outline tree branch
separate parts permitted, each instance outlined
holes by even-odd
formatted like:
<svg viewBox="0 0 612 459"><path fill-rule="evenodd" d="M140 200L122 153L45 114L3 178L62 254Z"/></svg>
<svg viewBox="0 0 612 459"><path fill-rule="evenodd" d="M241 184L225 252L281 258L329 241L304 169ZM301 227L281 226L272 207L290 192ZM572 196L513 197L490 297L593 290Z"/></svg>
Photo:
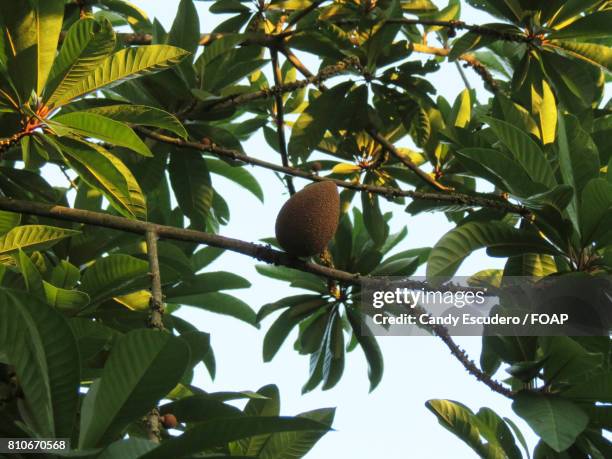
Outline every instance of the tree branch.
<svg viewBox="0 0 612 459"><path fill-rule="evenodd" d="M513 32L495 29L484 26L468 24L462 21L456 20L445 21L443 20L417 19L401 18L390 18L385 20L384 24L396 24L411 25L434 26L457 30L466 30L479 35L492 37L501 40L521 43L534 44L539 44L540 38L523 34L518 28ZM337 25L342 25L357 24L357 20L347 19L343 19L333 22Z"/></svg>
<svg viewBox="0 0 612 459"><path fill-rule="evenodd" d="M504 386L499 382L490 377L489 375L482 371L460 346L456 344L445 327L440 325L434 324L426 327L431 333L440 338L449 349L451 353L471 375L489 387L493 391L510 398L514 396L513 391ZM424 309L418 307L413 310L415 314L427 314Z"/></svg>
<svg viewBox="0 0 612 459"><path fill-rule="evenodd" d="M0 210L22 213L108 228L141 235L145 235L149 231L155 233L158 237L187 242L194 242L224 249L245 255L267 263L284 266L324 277L351 284L357 284L368 277L339 270L328 268L296 258L286 253L264 245L252 243L211 233L162 225L116 216L110 214L41 203L0 197Z"/></svg>
<svg viewBox="0 0 612 459"><path fill-rule="evenodd" d="M214 101L205 106L210 110L219 110L228 108L275 96L294 91L305 87L310 84L314 84L318 86L324 81L347 71L350 67L358 65L359 61L357 57L349 57L340 61L336 64L325 67L316 75L310 75L307 79L278 85L250 93L242 94L229 95Z"/></svg>
<svg viewBox="0 0 612 459"><path fill-rule="evenodd" d="M358 285L373 278L343 271L308 262L269 247L215 234L188 229L179 228L125 218L104 213L0 197L0 210L2 210L103 227L146 236L149 257L152 273L160 272L156 254L156 245L153 241L157 236L175 240L199 243L228 250L248 256L267 263L284 266L352 285ZM444 327L436 325L426 328L442 339L454 355L468 371L497 392L510 396L508 390L497 383L491 382L476 366L454 342ZM426 282L402 280L402 286L414 289L432 289ZM159 416L153 411L147 416L146 423L151 432L159 425ZM161 301L161 284L153 277L153 297ZM439 291L446 289L455 291L462 288L452 285L435 289ZM416 308L415 312L426 314L424 310Z"/></svg>
<svg viewBox="0 0 612 459"><path fill-rule="evenodd" d="M146 230L145 236L151 281L151 297L149 301L149 316L147 326L163 332L165 329L163 322L164 309L161 282L157 240L158 240L157 233L152 230ZM159 443L161 438L161 420L159 411L156 406L147 414L145 422L148 439L155 443Z"/></svg>
<svg viewBox="0 0 612 459"><path fill-rule="evenodd" d="M134 128L142 134L152 139L184 148L188 148L210 153L216 156L249 164L293 176L313 181L332 181L338 186L343 188L380 195L389 199L400 197L405 197L416 200L421 200L477 207L484 207L518 214L524 216L529 216L530 212L527 208L509 202L499 196L481 195L475 196L452 192L424 192L388 187L383 187L323 177L300 169L282 166L245 155L237 151L220 147L210 143L192 142L158 133L142 127Z"/></svg>
<svg viewBox="0 0 612 459"><path fill-rule="evenodd" d="M282 94L278 92L275 92L275 114L277 131L279 148L282 163L284 167L289 167L288 154L284 126L284 103ZM282 85L282 77L278 57L278 51L272 47L270 50L275 86L280 88ZM291 175L286 175L285 178L288 190L290 195L295 194L295 189Z"/></svg>
<svg viewBox="0 0 612 459"><path fill-rule="evenodd" d="M148 259L149 261L149 268L151 279L151 290L150 307L149 326L159 330L164 330L163 317L164 311L163 296L162 292L157 240L158 238L156 231L148 230L145 233Z"/></svg>

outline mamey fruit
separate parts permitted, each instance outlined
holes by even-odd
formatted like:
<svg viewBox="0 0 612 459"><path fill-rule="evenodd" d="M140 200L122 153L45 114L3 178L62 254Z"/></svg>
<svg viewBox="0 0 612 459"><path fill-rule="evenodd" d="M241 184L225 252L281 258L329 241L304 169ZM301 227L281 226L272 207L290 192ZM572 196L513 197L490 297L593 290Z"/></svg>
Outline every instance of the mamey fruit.
<svg viewBox="0 0 612 459"><path fill-rule="evenodd" d="M281 209L276 219L276 237L281 247L290 254L300 257L307 257L321 253L335 234L339 219L339 196L336 185L331 180L310 184L290 198Z"/></svg>
<svg viewBox="0 0 612 459"><path fill-rule="evenodd" d="M178 423L177 418L172 414L166 414L161 417L161 419L162 423L165 428L170 429L177 427Z"/></svg>

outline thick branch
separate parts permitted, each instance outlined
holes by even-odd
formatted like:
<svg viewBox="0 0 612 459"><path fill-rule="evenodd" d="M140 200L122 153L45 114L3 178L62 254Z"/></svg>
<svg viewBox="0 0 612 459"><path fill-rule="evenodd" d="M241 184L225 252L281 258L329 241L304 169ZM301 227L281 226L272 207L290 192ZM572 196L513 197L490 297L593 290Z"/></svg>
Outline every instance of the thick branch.
<svg viewBox="0 0 612 459"><path fill-rule="evenodd" d="M390 199L397 197L405 197L417 200L423 200L451 204L464 205L476 207L484 207L519 214L525 216L529 215L528 209L511 203L499 197L483 195L475 196L452 192L424 192L387 187L383 187L323 177L300 169L282 166L245 155L233 150L224 148L208 143L192 142L161 134L142 127L137 127L136 130L149 138L184 148L188 148L210 153L217 156L264 168L289 175L313 181L332 181L338 186L343 188L380 195Z"/></svg>
<svg viewBox="0 0 612 459"><path fill-rule="evenodd" d="M155 273L155 249L150 250L157 245L152 242L155 237L162 237L175 240L199 243L232 251L272 264L280 265L321 276L328 279L351 284L358 284L372 278L327 267L305 261L269 247L205 232L168 226L120 217L109 214L21 200L15 200L0 196L0 210L8 211L103 227L146 236L148 245L151 268ZM508 395L507 389L498 387L488 379L453 341L445 328L440 326L427 327L433 333L441 338L468 371L497 392ZM416 281L402 281L402 287L418 289L431 289L426 282ZM160 418L152 411L146 418L152 433L155 429L155 424ZM159 299L161 295L161 286L153 281L153 296ZM455 290L461 288L449 284L448 289Z"/></svg>
<svg viewBox="0 0 612 459"><path fill-rule="evenodd" d="M243 254L267 263L284 266L328 278L351 284L358 284L365 276L329 268L299 259L270 247L210 233L188 229L179 228L125 218L104 213L66 207L0 197L0 210L22 213L97 226L143 235L150 231L156 234L161 238L204 244Z"/></svg>
<svg viewBox="0 0 612 459"><path fill-rule="evenodd" d="M287 147L284 126L284 103L282 93L276 92L274 97L275 99L275 114L277 131L279 148L282 163L285 168L289 166ZM282 77L278 57L278 50L270 48L270 50L273 69L274 81L276 87L281 87L282 83ZM290 195L296 194L291 174L285 177L288 190Z"/></svg>

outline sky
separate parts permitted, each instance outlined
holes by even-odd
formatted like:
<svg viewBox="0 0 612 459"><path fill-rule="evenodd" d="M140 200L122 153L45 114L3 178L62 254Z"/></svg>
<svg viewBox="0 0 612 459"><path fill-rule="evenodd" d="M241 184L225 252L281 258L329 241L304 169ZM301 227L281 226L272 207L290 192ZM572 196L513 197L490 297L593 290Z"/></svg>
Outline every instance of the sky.
<svg viewBox="0 0 612 459"><path fill-rule="evenodd" d="M292 342L296 335L292 334L272 362L263 364L262 353L263 337L273 318L266 321L259 330L234 319L209 313L195 308L183 307L177 314L210 334L217 361L217 377L213 382L200 364L197 370L195 384L208 391L229 390L255 390L266 384L275 383L280 389L282 415L292 415L322 407L337 407L334 431L328 433L306 457L312 459L347 457L358 459L381 457L396 459L411 457L425 459L455 458L464 459L476 457L471 449L439 425L435 417L424 405L426 400L440 398L460 401L475 411L486 406L503 416L509 416L518 424L531 445L535 445L535 437L528 426L512 413L509 400L491 391L467 373L439 339L431 337L390 337L378 338L385 360L385 372L382 382L374 392L368 393L367 365L360 348L348 354L343 378L334 389L326 391L317 390L302 396L301 388L307 379L309 359L293 351ZM277 212L288 197L280 181L272 172L250 167L251 171L264 187L265 204L242 189L216 176L213 183L228 202L231 212L230 224L220 230L221 234L250 241L272 236ZM255 260L228 252L207 269L230 271L251 280L251 289L231 291L257 310L261 305L299 292L283 283L260 276L255 270ZM408 237L396 250L434 245L440 237L452 227L442 214L426 214L410 218L400 206L395 206L391 225L393 233L407 225ZM451 101L465 88L454 65L445 64L440 72L428 77L441 94ZM169 29L178 5L178 0L132 0ZM458 273L468 275L486 268L502 267L502 260L488 258L482 251L468 258ZM256 135L243 145L248 154L270 161L281 160L266 143L261 135ZM222 17L208 13L209 2L196 2L203 32L212 30ZM479 361L480 338L456 338L473 359ZM489 17L465 5L462 19L470 23L486 22ZM471 83L484 95L478 76L466 69ZM316 61L303 55L305 64L316 69ZM301 189L306 182L297 179L296 186ZM508 376L502 371L498 377Z"/></svg>

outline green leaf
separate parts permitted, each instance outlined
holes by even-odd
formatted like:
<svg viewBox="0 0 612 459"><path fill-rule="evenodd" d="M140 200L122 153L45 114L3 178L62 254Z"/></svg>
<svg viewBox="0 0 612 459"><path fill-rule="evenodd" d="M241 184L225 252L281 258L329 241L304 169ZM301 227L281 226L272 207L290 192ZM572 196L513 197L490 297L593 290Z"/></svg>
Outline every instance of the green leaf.
<svg viewBox="0 0 612 459"><path fill-rule="evenodd" d="M612 48L608 46L590 43L585 43L561 40L555 40L550 42L550 45L557 49L561 48L570 56L586 61L592 65L600 66L608 71L612 71Z"/></svg>
<svg viewBox="0 0 612 459"><path fill-rule="evenodd" d="M149 440L135 437L116 441L107 446L100 455L96 456L96 459L136 459L155 448L157 444Z"/></svg>
<svg viewBox="0 0 612 459"><path fill-rule="evenodd" d="M40 95L47 79L55 54L63 20L64 8L64 0L32 0L27 2L15 2L3 5L3 32L6 42L6 51L9 56L7 64L10 76L20 97L25 101L33 93Z"/></svg>
<svg viewBox="0 0 612 459"><path fill-rule="evenodd" d="M453 126L462 128L467 126L471 119L471 108L472 104L471 99L471 95L470 90L466 89L461 92L454 104L452 110L451 116L450 123Z"/></svg>
<svg viewBox="0 0 612 459"><path fill-rule="evenodd" d="M449 61L455 61L462 55L469 51L473 51L480 48L487 46L494 42L496 38L491 36L487 36L474 32L467 32L455 41L448 56ZM494 26L493 24L489 24L488 27Z"/></svg>
<svg viewBox="0 0 612 459"><path fill-rule="evenodd" d="M182 151L177 154L172 155L169 166L170 181L180 208L185 215L192 221L193 225L200 228L204 228L206 219L210 211L212 205L213 193L210 177L206 162L200 153L191 151Z"/></svg>
<svg viewBox="0 0 612 459"><path fill-rule="evenodd" d="M588 425L589 419L586 413L574 403L552 396L522 392L516 396L512 405L513 410L527 422L530 426L542 439L548 445L557 452L562 452L572 445Z"/></svg>
<svg viewBox="0 0 612 459"><path fill-rule="evenodd" d="M433 248L428 259L427 272L427 278L433 280L438 277L443 278L450 278L455 272L464 259L475 250L485 247L512 251L513 254L536 252L541 253L555 254L555 249L536 233L530 231L517 229L505 223L493 221L491 222L469 222L446 233Z"/></svg>
<svg viewBox="0 0 612 459"><path fill-rule="evenodd" d="M252 325L256 325L256 314L245 302L231 295L218 292L211 292L209 293L195 294L183 296L174 296L170 298L172 302L189 306L193 306L216 313L230 316L236 318Z"/></svg>
<svg viewBox="0 0 612 459"><path fill-rule="evenodd" d="M103 5L113 12L117 13L126 18L130 26L137 32L144 32L149 31L151 27L151 23L147 15L147 13L133 3L126 0L98 0L98 3Z"/></svg>
<svg viewBox="0 0 612 459"><path fill-rule="evenodd" d="M264 338L263 347L263 358L265 362L271 361L295 326L307 317L311 315L322 307L321 303L317 301L306 301L291 306L278 317L269 329Z"/></svg>
<svg viewBox="0 0 612 459"><path fill-rule="evenodd" d="M612 403L612 376L609 371L603 371L605 372L598 373L590 377L585 381L581 383L573 385L562 393L563 397L582 402L587 402Z"/></svg>
<svg viewBox="0 0 612 459"><path fill-rule="evenodd" d="M229 442L257 435L296 431L328 431L330 427L309 419L298 417L253 416L241 418L218 418L204 422L188 430L180 436L172 438L164 442L156 449L144 455L139 459L165 459L169 457L180 457L189 456L201 451L217 447L224 446Z"/></svg>
<svg viewBox="0 0 612 459"><path fill-rule="evenodd" d="M584 188L589 181L599 176L599 159L595 148L589 148L589 142L593 143L581 127L577 119L572 116L564 116L560 114L558 118L559 128L558 145L559 167L560 173L564 183L572 187L575 191L568 208L568 214L576 230L580 235L579 200Z"/></svg>
<svg viewBox="0 0 612 459"><path fill-rule="evenodd" d="M168 44L172 45L187 51L193 55L197 50L200 38L200 25L197 11L192 0L180 0L179 7L167 39Z"/></svg>
<svg viewBox="0 0 612 459"><path fill-rule="evenodd" d="M4 211L0 211L0 235L5 234L15 227L18 226L21 221L21 214L12 212Z"/></svg>
<svg viewBox="0 0 612 459"><path fill-rule="evenodd" d="M43 300L45 299L45 294L42 277L36 266L28 256L19 248L18 256L16 257L18 261L18 265L24 278L27 291L38 299Z"/></svg>
<svg viewBox="0 0 612 459"><path fill-rule="evenodd" d="M555 28L560 28L570 23L580 15L583 11L587 11L593 8L598 4L601 3L601 0L569 0L562 2L550 2L555 8L551 13L552 17L548 22L549 27L555 25Z"/></svg>
<svg viewBox="0 0 612 459"><path fill-rule="evenodd" d="M26 251L43 250L51 247L63 239L79 234L79 231L42 225L23 225L14 228L0 238L0 255L4 255L12 253L20 249Z"/></svg>
<svg viewBox="0 0 612 459"><path fill-rule="evenodd" d="M454 401L434 399L426 402L425 406L438 418L438 422L445 428L458 437L474 450L480 457L495 458L503 459L503 456L492 454L487 445L480 440L480 433L475 421L473 413L466 407Z"/></svg>
<svg viewBox="0 0 612 459"><path fill-rule="evenodd" d="M353 330L354 335L362 348L368 363L368 376L370 383L370 391L372 391L377 387L381 380L384 372L383 356L378 344L371 330L365 321L362 313L352 308L346 308L347 317Z"/></svg>
<svg viewBox="0 0 612 459"><path fill-rule="evenodd" d="M306 158L319 143L323 138L326 130L335 124L337 120L335 115L338 107L342 102L353 85L353 82L346 82L338 85L323 93L313 100L309 100L309 105L300 115L292 127L291 135L288 146L289 154L294 158Z"/></svg>
<svg viewBox="0 0 612 459"><path fill-rule="evenodd" d="M94 303L98 302L103 299L112 297L125 292L125 287L132 283L136 279L146 275L149 269L148 262L128 255L120 254L112 254L97 260L94 264L87 268L82 278L81 287L91 298Z"/></svg>
<svg viewBox="0 0 612 459"><path fill-rule="evenodd" d="M539 146L527 134L516 127L504 121L498 120L488 117L483 117L500 140L508 149L527 172L534 181L549 187L554 187L556 183L552 169Z"/></svg>
<svg viewBox="0 0 612 459"><path fill-rule="evenodd" d="M64 95L83 80L115 47L115 34L111 24L107 20L99 23L92 19L85 18L72 25L68 31L60 51L52 66L44 96L48 106L52 107L58 105L58 101L62 100Z"/></svg>
<svg viewBox="0 0 612 459"><path fill-rule="evenodd" d="M296 295L280 299L274 302L263 305L259 310L257 314L257 321L260 322L266 317L277 310L308 302L314 302L322 306L326 305L328 301L320 295L306 294Z"/></svg>
<svg viewBox="0 0 612 459"><path fill-rule="evenodd" d="M241 289L250 287L251 283L242 277L230 272L218 271L220 272L209 272L196 275L195 277L176 286L168 288L164 292L167 298L173 300L182 297L231 289Z"/></svg>
<svg viewBox="0 0 612 459"><path fill-rule="evenodd" d="M85 110L90 113L94 113L124 123L155 127L175 133L184 139L188 139L188 133L178 118L172 114L160 109L141 105L123 104L110 105L92 108Z"/></svg>
<svg viewBox="0 0 612 459"><path fill-rule="evenodd" d="M324 434L324 432L310 431L295 431L291 432L283 432L273 433L266 442L263 448L257 456L261 459L299 459L305 456L314 446L317 442ZM314 420L330 427L333 421L335 413L335 408L324 408L299 414L298 417Z"/></svg>
<svg viewBox="0 0 612 459"><path fill-rule="evenodd" d="M596 240L611 230L609 225L610 221L610 214L612 207L612 184L601 178L596 178L587 183L583 191L580 208L580 215L582 238L582 243L585 247L591 242Z"/></svg>
<svg viewBox="0 0 612 459"><path fill-rule="evenodd" d="M324 350L323 375L323 383L322 390L327 390L333 388L339 381L342 375L344 368L344 338L342 318L337 309L334 309L327 327L324 347L321 348Z"/></svg>
<svg viewBox="0 0 612 459"><path fill-rule="evenodd" d="M101 146L94 143L83 142L72 139L62 138L61 145L67 162L79 175L84 181L92 187L100 190L111 203L115 209L128 218L146 219L147 214L144 196L135 178L122 161Z"/></svg>
<svg viewBox="0 0 612 459"><path fill-rule="evenodd" d="M73 132L86 137L92 137L109 143L115 145L127 148L147 157L152 157L153 155L149 148L131 128L123 123L93 112L72 112L67 114L54 117L52 121L70 127Z"/></svg>
<svg viewBox="0 0 612 459"><path fill-rule="evenodd" d="M370 193L361 193L363 216L364 223L372 240L374 241L376 247L379 247L383 245L387 238L389 233L389 227L382 214L380 207L378 196Z"/></svg>
<svg viewBox="0 0 612 459"><path fill-rule="evenodd" d="M109 87L127 80L162 70L179 62L189 53L178 48L166 45L150 45L148 46L128 48L119 51L107 57L84 78L69 87L63 95L55 101L54 106L62 105L74 99L100 89Z"/></svg>
<svg viewBox="0 0 612 459"><path fill-rule="evenodd" d="M474 417L479 430L481 434L489 443L491 449L495 449L496 451L503 450L505 456L509 459L522 459L522 454L517 446L512 432L504 420L489 408L484 407L479 410Z"/></svg>
<svg viewBox="0 0 612 459"><path fill-rule="evenodd" d="M544 190L543 186L533 182L524 167L519 163L507 155L497 150L485 148L464 148L455 152L456 159L469 170L473 172L478 176L487 180L501 189L514 195L521 197L531 196Z"/></svg>
<svg viewBox="0 0 612 459"><path fill-rule="evenodd" d="M74 336L66 321L59 313L35 298L23 292L0 289L0 351L5 354L14 367L29 408L27 414L31 417L30 426L42 437L71 438L75 422L78 404L79 372L79 354Z"/></svg>
<svg viewBox="0 0 612 459"><path fill-rule="evenodd" d="M278 416L280 412L280 396L278 386L271 384L259 388L257 393L267 398L264 399L250 399L243 410L244 415L251 417L254 416ZM229 444L229 450L232 455L249 456L257 455L270 436L271 435L258 435L251 436Z"/></svg>
<svg viewBox="0 0 612 459"><path fill-rule="evenodd" d="M586 374L595 370L600 369L603 363L603 355L600 353L589 352L575 340L569 337L563 336L539 337L541 348L545 359L543 379L548 383L571 383L583 380Z"/></svg>
<svg viewBox="0 0 612 459"><path fill-rule="evenodd" d="M189 348L180 338L159 331L141 329L132 331L120 338L113 347L104 367L104 371L96 391L87 394L84 401L79 445L80 448L91 448L102 444L122 433L127 425L147 412L178 383L186 369L189 361Z"/></svg>
<svg viewBox="0 0 612 459"><path fill-rule="evenodd" d="M59 38L62 26L64 15L64 0L32 0L32 5L35 10L36 20L37 48L37 65L36 67L38 76L37 80L36 93L40 95L45 85L55 58Z"/></svg>
<svg viewBox="0 0 612 459"><path fill-rule="evenodd" d="M207 158L206 163L208 168L211 173L220 175L234 182L249 191L263 203L264 201L264 195L261 187L253 175L242 166L232 166L223 161Z"/></svg>
<svg viewBox="0 0 612 459"><path fill-rule="evenodd" d="M567 26L552 32L549 36L550 39L579 39L581 40L597 38L608 38L610 35L610 25L612 22L612 11L608 10L602 10L583 16L572 22Z"/></svg>
<svg viewBox="0 0 612 459"><path fill-rule="evenodd" d="M191 258L192 264L195 272L199 271L209 265L221 255L222 255L225 249L214 247L209 246L201 249L194 253Z"/></svg>
<svg viewBox="0 0 612 459"><path fill-rule="evenodd" d="M45 297L48 304L62 311L70 313L75 313L81 310L89 304L90 300L89 296L86 293L75 290L69 290L57 287L43 280L43 283Z"/></svg>

